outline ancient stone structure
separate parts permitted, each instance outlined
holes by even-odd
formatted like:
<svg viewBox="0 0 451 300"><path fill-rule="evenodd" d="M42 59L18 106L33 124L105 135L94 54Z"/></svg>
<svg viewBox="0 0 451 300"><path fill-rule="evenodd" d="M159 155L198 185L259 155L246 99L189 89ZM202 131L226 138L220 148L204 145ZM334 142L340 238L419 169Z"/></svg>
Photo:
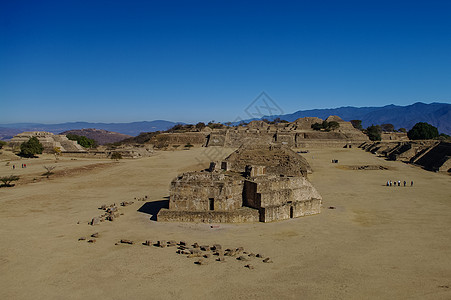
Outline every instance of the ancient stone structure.
<svg viewBox="0 0 451 300"><path fill-rule="evenodd" d="M331 116L325 120L329 122L334 121L340 123L337 129L329 131L315 131L310 126L315 123L323 123L322 119L314 117L299 118L293 122L270 124L263 121L252 121L247 126L224 127L220 129L211 129L207 127L197 132L169 133L159 134L153 138L152 143L158 147L190 144L194 146L208 146L237 147L248 144L276 144L285 145L291 147L343 147L347 145L353 144L357 146L364 142L369 141L368 137L359 130L355 129L350 122L346 122L336 116Z"/></svg>
<svg viewBox="0 0 451 300"><path fill-rule="evenodd" d="M451 143L441 142L434 140L417 140L415 141L391 142L385 141L364 143L359 146L363 149L372 153L386 157L391 160L397 160L418 165L427 170L445 172L451 172Z"/></svg>
<svg viewBox="0 0 451 300"><path fill-rule="evenodd" d="M180 175L171 182L169 208L160 210L157 219L161 221L206 222L212 223L229 222L270 222L320 213L321 203L322 198L306 177L310 167L305 159L288 148L278 145L250 145L242 147L233 153L222 162L212 162L208 170L184 173Z"/></svg>
<svg viewBox="0 0 451 300"><path fill-rule="evenodd" d="M22 143L28 141L31 137L36 137L43 146L44 148L44 152L52 152L54 148L58 147L61 152L86 152L86 149L81 146L75 141L70 140L64 135L54 135L53 133L40 131L34 131L32 132L24 132L17 135L13 137L9 143L13 147L19 147Z"/></svg>

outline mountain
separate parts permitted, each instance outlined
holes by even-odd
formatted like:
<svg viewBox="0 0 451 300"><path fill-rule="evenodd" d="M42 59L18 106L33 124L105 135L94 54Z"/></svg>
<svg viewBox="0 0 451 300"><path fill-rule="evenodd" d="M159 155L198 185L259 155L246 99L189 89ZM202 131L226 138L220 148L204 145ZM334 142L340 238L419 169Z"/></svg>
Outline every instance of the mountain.
<svg viewBox="0 0 451 300"><path fill-rule="evenodd" d="M264 116L262 119L272 120L278 117L291 122L299 118L306 117L316 117L324 119L331 115L335 115L340 116L344 121L357 120L362 120L362 126L366 128L372 124L377 125L391 123L396 129L403 128L410 129L418 122L426 122L438 128L439 132L451 135L451 104L441 103L435 103L427 104L418 102L411 105L405 106L389 105L381 107L344 107L328 109L300 110L290 114L270 116Z"/></svg>
<svg viewBox="0 0 451 300"><path fill-rule="evenodd" d="M1 139L4 131L13 132L12 129L16 130L16 134L25 131L48 131L56 134L62 132L70 130L92 128L101 129L132 136L136 136L143 132L147 132L167 130L168 129L179 123L162 120L157 120L153 121L148 121L125 123L100 123L78 122L73 122L57 124L22 123L8 124L0 124L0 139ZM3 134L6 136L12 135L10 133Z"/></svg>
<svg viewBox="0 0 451 300"><path fill-rule="evenodd" d="M61 134L65 135L69 134L73 134L86 137L94 140L100 145L108 144L109 143L114 143L123 140L127 138L131 138L132 136L100 129L88 128L90 129L78 129L66 131L61 133Z"/></svg>

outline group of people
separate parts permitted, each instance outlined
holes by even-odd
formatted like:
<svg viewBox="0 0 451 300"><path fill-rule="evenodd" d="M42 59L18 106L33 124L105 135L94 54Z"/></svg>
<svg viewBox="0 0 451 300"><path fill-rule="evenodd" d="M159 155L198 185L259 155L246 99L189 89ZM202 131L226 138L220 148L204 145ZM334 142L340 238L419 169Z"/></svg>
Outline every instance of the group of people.
<svg viewBox="0 0 451 300"><path fill-rule="evenodd" d="M401 180L395 181L388 180L386 184L386 186L401 186L401 182L405 188L407 186L407 182L404 180L403 182L399 181ZM414 184L414 183L412 180L410 183L411 188Z"/></svg>
<svg viewBox="0 0 451 300"><path fill-rule="evenodd" d="M22 164L21 166L22 168L26 168L28 166L26 164ZM13 171L16 167L15 165L12 165L12 166Z"/></svg>

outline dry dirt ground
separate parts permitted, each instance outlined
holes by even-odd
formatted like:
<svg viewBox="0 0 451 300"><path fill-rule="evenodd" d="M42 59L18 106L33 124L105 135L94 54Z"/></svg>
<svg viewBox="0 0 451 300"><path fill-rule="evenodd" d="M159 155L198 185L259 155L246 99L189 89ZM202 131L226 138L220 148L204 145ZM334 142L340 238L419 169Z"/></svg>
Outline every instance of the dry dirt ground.
<svg viewBox="0 0 451 300"><path fill-rule="evenodd" d="M358 149L312 149L305 155L315 172L308 177L324 198L322 214L273 223L229 224L212 228L207 224L162 223L151 220L153 214L166 199L170 181L180 172L198 168L197 161L208 162L213 155L203 148L186 151L161 152L150 158L118 161L61 158L56 164L51 155L35 159L11 161L8 166L5 154L0 162L0 176L15 174L23 176L14 188L0 188L0 299L175 299L451 299L451 176L430 172L399 162L389 162ZM146 240L156 241L162 239L204 244L220 243L225 248L243 247L248 251L269 256L274 263L266 264L256 258L246 263L226 256L226 262L217 262L211 257L206 265L194 265L195 259L177 254L175 248L148 247L140 244ZM87 225L91 218L102 213L98 208L103 204L118 203L123 201L136 201L132 205L119 208L125 214L113 222L104 222L95 226ZM408 180L408 187L385 187L386 180ZM56 165L55 174L47 178L40 175L45 172L43 165ZM87 237L96 232L100 233L95 244L77 240L81 237ZM135 245L115 244L121 238L135 241ZM221 149L214 156L225 156L233 149ZM383 166L384 168L355 169L360 165ZM149 203L133 200L147 195ZM339 164L332 164L331 159L339 159ZM249 262L255 269L244 268ZM26 169L21 168L22 163L28 164Z"/></svg>

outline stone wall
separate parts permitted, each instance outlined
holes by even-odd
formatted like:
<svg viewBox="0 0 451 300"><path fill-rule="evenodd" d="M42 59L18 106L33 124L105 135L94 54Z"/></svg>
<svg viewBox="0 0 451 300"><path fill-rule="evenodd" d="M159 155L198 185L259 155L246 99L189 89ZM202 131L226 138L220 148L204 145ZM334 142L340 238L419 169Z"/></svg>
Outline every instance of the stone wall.
<svg viewBox="0 0 451 300"><path fill-rule="evenodd" d="M192 172L183 174L171 182L169 209L176 211L208 211L212 210L217 211L228 211L237 209L242 207L242 192L243 180L224 174L213 172Z"/></svg>
<svg viewBox="0 0 451 300"><path fill-rule="evenodd" d="M166 209L161 209L158 214L157 221L174 222L184 222L207 223L242 223L259 222L259 211L255 209L243 207L233 211L226 212L222 211L210 211L206 212L192 211L174 211Z"/></svg>

